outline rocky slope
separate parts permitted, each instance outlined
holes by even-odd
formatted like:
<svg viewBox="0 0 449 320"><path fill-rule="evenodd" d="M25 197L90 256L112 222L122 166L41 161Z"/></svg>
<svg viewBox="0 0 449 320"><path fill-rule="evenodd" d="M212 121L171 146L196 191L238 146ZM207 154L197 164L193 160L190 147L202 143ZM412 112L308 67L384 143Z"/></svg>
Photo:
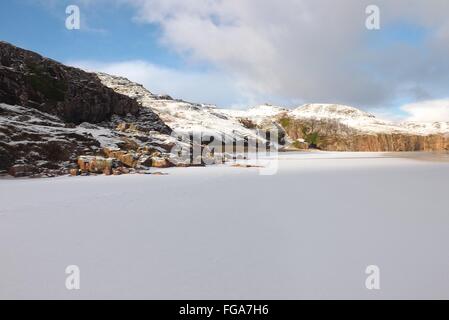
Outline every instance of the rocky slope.
<svg viewBox="0 0 449 320"><path fill-rule="evenodd" d="M43 175L56 175L66 173L76 165L77 158L81 155L98 156L107 155L104 148L120 148L129 157L136 158L136 163L141 160L149 164L148 157L155 153L162 157L176 142L170 135L172 131L157 115L148 108L144 108L134 99L118 93L102 84L97 75L64 65L31 52L0 41L0 173L9 172L16 176Z"/></svg>
<svg viewBox="0 0 449 320"><path fill-rule="evenodd" d="M137 102L125 96L121 95L102 85L98 78L95 74L85 72L79 69L68 67L30 51L19 48L4 42L0 42L0 101L7 104L33 108L59 117L66 122L77 124L84 122L95 123L110 119L113 114L122 115L132 114L137 115L139 111L139 106Z"/></svg>
<svg viewBox="0 0 449 320"><path fill-rule="evenodd" d="M224 110L211 105L192 103L172 98L168 96L159 96L152 93L141 85L124 78L101 73L97 74L104 85L112 89L116 92L137 100L141 105L157 114L165 123L178 133L200 132L204 135L224 136L227 142L232 142L234 139L241 140L245 137L250 137L259 138L254 129L256 125L252 126Z"/></svg>
<svg viewBox="0 0 449 320"><path fill-rule="evenodd" d="M288 110L272 106L263 106L246 111L228 112L235 117L249 120L259 124L273 121L281 125L290 139L291 146L299 148L313 147L329 151L440 151L449 150L449 123L445 122L424 123L410 122L396 123L379 119L371 114L349 106L326 104L306 104L295 109ZM261 113L267 115L261 117Z"/></svg>

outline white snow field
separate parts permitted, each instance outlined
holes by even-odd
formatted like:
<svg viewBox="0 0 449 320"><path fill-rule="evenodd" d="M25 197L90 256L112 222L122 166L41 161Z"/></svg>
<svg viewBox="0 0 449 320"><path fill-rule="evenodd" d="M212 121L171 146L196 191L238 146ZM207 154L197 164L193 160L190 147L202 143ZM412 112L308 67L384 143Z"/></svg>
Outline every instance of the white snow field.
<svg viewBox="0 0 449 320"><path fill-rule="evenodd" d="M29 180L0 179L0 299L7 299L83 299L109 298L114 299L268 299L333 298L350 299L449 298L449 163L424 161L375 153L293 153L281 155L279 173L271 176L258 175L258 168L237 168L229 166L213 166L205 168L182 168L166 170L167 176L141 175L84 177ZM65 268L70 265L78 265L81 271L81 290L67 291ZM367 290L365 268L376 264L380 269L380 290Z"/></svg>

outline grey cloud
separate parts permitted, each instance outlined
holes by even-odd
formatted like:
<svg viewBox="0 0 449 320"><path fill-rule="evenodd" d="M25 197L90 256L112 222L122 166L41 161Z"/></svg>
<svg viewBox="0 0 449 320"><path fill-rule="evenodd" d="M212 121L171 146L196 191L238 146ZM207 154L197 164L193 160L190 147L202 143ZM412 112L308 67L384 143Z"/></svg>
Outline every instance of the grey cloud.
<svg viewBox="0 0 449 320"><path fill-rule="evenodd" d="M271 0L228 0L224 1L196 0L118 0L135 6L138 21L161 25L163 43L191 60L209 64L237 79L253 95L282 97L282 99L309 102L334 102L366 107L377 107L389 104L403 95L431 97L449 95L449 63L447 57L449 50L449 26L447 19L449 4L448 0L397 0L393 1L351 0L338 1L332 0L285 0L280 2ZM380 7L382 28L386 28L385 33L397 23L406 23L416 25L429 30L422 47L417 48L407 44L394 44L379 48L370 46L371 36L365 28L365 6L374 3Z"/></svg>

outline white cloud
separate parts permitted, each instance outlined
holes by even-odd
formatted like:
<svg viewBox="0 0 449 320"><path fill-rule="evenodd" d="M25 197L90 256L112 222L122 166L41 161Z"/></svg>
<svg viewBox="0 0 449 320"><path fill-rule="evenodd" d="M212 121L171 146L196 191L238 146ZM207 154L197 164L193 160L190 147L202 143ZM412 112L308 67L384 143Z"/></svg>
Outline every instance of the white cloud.
<svg viewBox="0 0 449 320"><path fill-rule="evenodd" d="M104 63L96 61L69 61L65 63L88 71L97 72L103 72L114 75L123 76L130 80L143 85L152 92L158 94L168 94L174 97L194 102L211 103L220 102L220 106L235 107L245 106L261 102L254 99L256 98L244 90L236 79L231 78L224 74L212 71L179 70L160 66L144 61L124 61L120 62Z"/></svg>
<svg viewBox="0 0 449 320"><path fill-rule="evenodd" d="M406 119L407 121L430 122L437 122L441 121L445 122L449 122L449 99L442 99L440 100L432 100L415 103L408 104L401 107L402 110L409 114Z"/></svg>
<svg viewBox="0 0 449 320"><path fill-rule="evenodd" d="M334 0L284 0L280 2L272 0L117 0L135 6L137 19L141 22L159 25L162 31L161 41L171 49L190 59L210 64L238 81L241 87L254 94L277 96L290 100L303 100L307 102L326 102L341 103L365 107L372 106L381 107L403 95L416 100L415 93L426 96L440 96L448 89L449 73L447 18L449 4L448 0L377 0L376 4L381 8L382 29L377 35L384 33L394 33L394 23L406 23L422 27L428 32L420 46L398 41L386 47L372 47L370 41L376 40L376 33L365 29L365 8L373 0L346 0L342 3Z"/></svg>
<svg viewBox="0 0 449 320"><path fill-rule="evenodd" d="M208 102L223 101L222 107L237 108L245 108L249 106L264 103L261 101L269 101L270 97L266 96L263 97L252 95L235 80L216 72L183 71L159 66L145 61L129 61L106 63L95 61L70 61L66 64L94 72L102 72L125 77L135 82L142 84L149 90L157 94L168 94L174 97L194 102ZM448 99L430 100L402 105L399 109L407 115L400 115L389 108L375 108L370 111L381 119L387 119L395 121L409 121L428 122L449 121L449 97ZM290 103L287 101L280 101L280 103ZM291 100L290 105L295 104ZM298 100L296 104L301 104Z"/></svg>

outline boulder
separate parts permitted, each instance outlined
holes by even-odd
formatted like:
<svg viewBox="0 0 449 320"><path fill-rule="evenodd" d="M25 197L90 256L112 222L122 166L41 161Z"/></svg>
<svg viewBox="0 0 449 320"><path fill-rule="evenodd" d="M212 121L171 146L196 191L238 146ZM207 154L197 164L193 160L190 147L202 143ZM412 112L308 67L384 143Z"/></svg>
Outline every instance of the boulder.
<svg viewBox="0 0 449 320"><path fill-rule="evenodd" d="M145 155L141 157L140 158L138 162L138 166L141 167L151 167L152 165L153 160L151 156Z"/></svg>
<svg viewBox="0 0 449 320"><path fill-rule="evenodd" d="M118 170L123 174L128 174L130 173L130 169L125 167L120 167L116 169Z"/></svg>
<svg viewBox="0 0 449 320"><path fill-rule="evenodd" d="M80 170L78 169L70 169L69 173L70 173L71 176L76 176L80 175Z"/></svg>
<svg viewBox="0 0 449 320"><path fill-rule="evenodd" d="M84 172L99 173L103 173L105 169L111 169L113 165L113 160L115 159L109 158L100 157L92 156L80 156L78 159L78 165L81 171Z"/></svg>
<svg viewBox="0 0 449 320"><path fill-rule="evenodd" d="M127 153L126 152L126 151L121 150L120 148L106 147L107 148L103 148L103 152L106 156L106 157L110 158L114 158L118 159L121 156Z"/></svg>
<svg viewBox="0 0 449 320"><path fill-rule="evenodd" d="M122 173L120 170L116 169L112 169L112 174L115 176L121 175Z"/></svg>
<svg viewBox="0 0 449 320"><path fill-rule="evenodd" d="M18 164L11 167L8 172L9 174L10 175L14 177L25 177L33 175L35 172L35 167L30 165L24 164Z"/></svg>
<svg viewBox="0 0 449 320"><path fill-rule="evenodd" d="M126 154L119 156L118 159L121 162L125 165L131 168L135 167L137 165L139 158L136 154L132 153L126 153Z"/></svg>
<svg viewBox="0 0 449 320"><path fill-rule="evenodd" d="M113 159L109 158L98 157L94 157L90 164L90 171L94 173L101 173L106 169L111 169L112 167Z"/></svg>
<svg viewBox="0 0 449 320"><path fill-rule="evenodd" d="M166 168L173 167L173 165L168 159L164 158L157 157L153 157L151 166L157 168Z"/></svg>
<svg viewBox="0 0 449 320"><path fill-rule="evenodd" d="M87 156L80 156L77 161L77 163L79 167L82 172L89 172L90 170L90 164L92 160L93 157Z"/></svg>
<svg viewBox="0 0 449 320"><path fill-rule="evenodd" d="M125 122L121 123L116 127L117 132L118 131L124 132L130 128L130 124L128 123L123 123Z"/></svg>

